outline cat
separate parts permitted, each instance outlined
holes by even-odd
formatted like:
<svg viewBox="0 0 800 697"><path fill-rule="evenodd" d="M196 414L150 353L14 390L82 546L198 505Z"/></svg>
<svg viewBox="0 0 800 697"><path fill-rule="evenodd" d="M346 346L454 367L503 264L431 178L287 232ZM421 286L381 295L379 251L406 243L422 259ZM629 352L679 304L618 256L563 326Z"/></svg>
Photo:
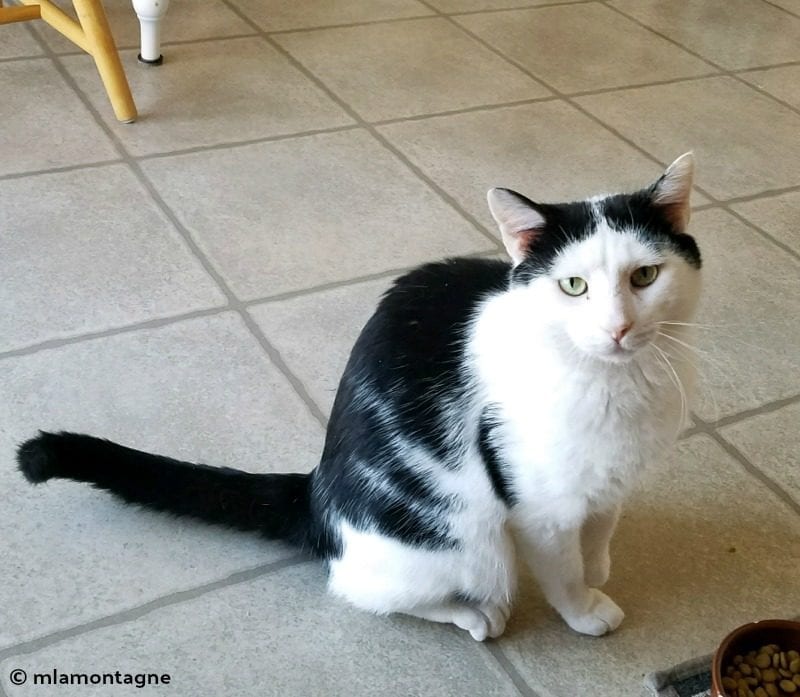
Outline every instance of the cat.
<svg viewBox="0 0 800 697"><path fill-rule="evenodd" d="M672 163L654 184L634 193L603 196L565 204L539 204L509 189L491 189L487 200L512 263L468 257L427 264L400 277L385 294L357 340L338 388L319 465L309 474L256 474L183 462L138 451L83 434L43 432L18 447L18 467L32 484L58 477L91 483L129 502L260 533L301 546L326 562L330 592L365 610L380 614L401 613L460 627L478 641L503 634L517 587L517 557L527 561L547 600L575 632L599 636L617 628L625 615L601 589L610 574L609 545L624 497L644 467L655 462L670 448L683 426L694 373L680 350L699 296L701 259L695 240L687 233L694 162L689 152Z"/></svg>

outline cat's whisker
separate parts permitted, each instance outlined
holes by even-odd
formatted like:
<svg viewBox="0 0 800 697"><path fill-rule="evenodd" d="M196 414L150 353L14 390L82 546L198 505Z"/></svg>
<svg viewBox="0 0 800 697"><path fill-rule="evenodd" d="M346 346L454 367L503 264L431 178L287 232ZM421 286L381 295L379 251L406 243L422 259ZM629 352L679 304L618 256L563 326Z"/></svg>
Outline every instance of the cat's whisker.
<svg viewBox="0 0 800 697"><path fill-rule="evenodd" d="M740 390L730 377L731 373L729 367L725 362L714 356L708 351L693 346L665 332L660 331L656 334L672 341L670 347L675 351L679 351L679 345L692 352L695 360L694 365L702 379L702 385L705 392L710 396L713 406L715 418L720 416L719 403L714 385L715 382L734 393L740 394Z"/></svg>
<svg viewBox="0 0 800 697"><path fill-rule="evenodd" d="M678 390L681 401L681 416L675 436L677 438L688 420L688 401L684 387L677 372L662 349L653 343L652 346L660 356L669 371L668 375L671 375Z"/></svg>
<svg viewBox="0 0 800 697"><path fill-rule="evenodd" d="M688 349L694 353L703 355L709 353L705 350L701 349L686 342L666 332L662 331L658 331L656 334L670 340Z"/></svg>
<svg viewBox="0 0 800 697"><path fill-rule="evenodd" d="M660 347L663 352L671 358L675 358L670 350L678 354L677 358L685 361L693 366L696 371L699 381L707 391L711 399L713 408L714 418L718 418L720 411L716 391L713 383L703 362L703 358L708 359L708 356L698 358L696 355L687 353L680 347L676 345L670 345L669 350L664 347ZM726 377L729 387L733 385Z"/></svg>

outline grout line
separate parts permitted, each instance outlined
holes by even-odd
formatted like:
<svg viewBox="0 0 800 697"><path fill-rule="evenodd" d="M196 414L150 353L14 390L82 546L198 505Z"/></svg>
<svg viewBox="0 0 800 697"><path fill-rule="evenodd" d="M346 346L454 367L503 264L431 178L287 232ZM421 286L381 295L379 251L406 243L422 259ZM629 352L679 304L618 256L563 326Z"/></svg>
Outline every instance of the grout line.
<svg viewBox="0 0 800 697"><path fill-rule="evenodd" d="M791 256L796 260L800 261L800 254L787 244L776 238L746 218L740 213L721 202L719 207L753 230L768 241L778 247Z"/></svg>
<svg viewBox="0 0 800 697"><path fill-rule="evenodd" d="M490 104L485 104L462 108L438 112L391 118L368 122L371 126L378 127L400 123L424 120L432 118L443 117L465 114L484 111L489 111L528 105L538 103L555 101L559 98L555 96L545 96L541 97Z"/></svg>
<svg viewBox="0 0 800 697"><path fill-rule="evenodd" d="M577 92L564 92L561 96L569 99L606 94L614 92L623 92L627 90L634 90L649 87L653 87L698 81L710 78L725 76L725 73L716 70L703 74L679 77L653 81L642 83L638 83L579 91Z"/></svg>
<svg viewBox="0 0 800 697"><path fill-rule="evenodd" d="M187 602L221 589L249 582L293 566L298 566L311 560L304 554L295 554L290 557L233 573L226 577L185 590L175 592L134 607L94 620L61 630L27 641L0 650L0 662L12 657L34 653L52 645L104 628L135 621L158 610Z"/></svg>
<svg viewBox="0 0 800 697"><path fill-rule="evenodd" d="M270 343L223 278L203 252L191 234L171 208L166 203L147 176L139 163L130 155L117 135L104 121L88 97L84 94L59 57L54 54L41 37L37 35L36 39L52 60L57 70L89 111L95 121L108 137L137 179L178 232L189 249L194 255L228 300L228 308L238 313L253 336L265 351L268 357L291 385L312 416L325 428L327 420L323 412L312 398L300 379L290 370L278 351Z"/></svg>
<svg viewBox="0 0 800 697"><path fill-rule="evenodd" d="M761 405L755 408L742 411L735 414L723 417L713 422L706 422L696 418L709 428L718 429L729 425L734 424L751 417L770 413L778 410L784 407L800 402L800 394L781 399Z"/></svg>
<svg viewBox="0 0 800 697"><path fill-rule="evenodd" d="M738 75L742 75L751 72L765 71L766 70L785 67L794 67L800 65L800 60L793 60L789 61L785 61L778 63L766 64L762 66L732 70L731 72Z"/></svg>
<svg viewBox="0 0 800 697"><path fill-rule="evenodd" d="M785 490L774 480L753 464L742 454L740 450L713 429L708 429L705 433L717 442L717 444L725 450L727 454L736 460L744 469L748 473L763 484L793 512L800 515L800 504Z"/></svg>
<svg viewBox="0 0 800 697"><path fill-rule="evenodd" d="M317 405L304 384L289 367L276 347L271 344L260 327L246 310L242 307L240 314L248 328L272 362L284 376L304 403L312 415L322 427L323 432L327 431L328 417L322 409Z"/></svg>
<svg viewBox="0 0 800 697"><path fill-rule="evenodd" d="M77 171L79 170L97 168L118 164L124 164L124 160L120 158L74 165L70 165L36 170L17 172L0 175L0 181L19 179L30 176L54 174Z"/></svg>
<svg viewBox="0 0 800 697"><path fill-rule="evenodd" d="M787 8L782 6L775 3L770 0L764 0L767 4L771 5L777 9L782 11L794 17L800 17L800 14L796 14Z"/></svg>
<svg viewBox="0 0 800 697"><path fill-rule="evenodd" d="M260 28L234 5L231 0L221 0L224 4L242 19L258 30L267 43L282 55L298 70L310 80L346 112L349 116L366 130L381 144L403 163L449 205L474 227L476 231L500 249L500 243L496 236L488 230L473 216L464 209L455 199L414 164L384 136L380 133L376 127L362 118L360 114L286 49L266 32L260 30Z"/></svg>
<svg viewBox="0 0 800 697"><path fill-rule="evenodd" d="M7 63L25 61L29 61L39 59L46 59L47 55L41 54L39 55L32 55L14 56L10 57L0 58L0 64ZM0 685L0 689L2 689L2 685Z"/></svg>
<svg viewBox="0 0 800 697"><path fill-rule="evenodd" d="M436 10L440 15L449 16L469 16L479 14L493 14L523 10L574 5L591 4L597 0L553 0L553 1L535 4L524 4L517 6L513 6L498 8L486 8L477 10L461 11L454 11ZM423 3L425 4L430 7L429 3Z"/></svg>
<svg viewBox="0 0 800 697"><path fill-rule="evenodd" d="M727 206L744 203L763 198L773 197L788 193L792 193L800 191L800 185L794 185L775 189L765 190L757 194L747 195L725 199L722 203Z"/></svg>
<svg viewBox="0 0 800 697"><path fill-rule="evenodd" d="M258 138L207 145L196 146L172 151L166 151L138 156L132 156L132 159L138 162L144 162L162 158L220 150L234 149L258 144L274 142L297 138L312 137L317 135L330 134L361 129L360 124L346 124L348 125L337 126L262 137Z"/></svg>
<svg viewBox="0 0 800 697"><path fill-rule="evenodd" d="M540 697L538 693L532 689L503 651L497 640L489 640L482 643L482 647L493 657L503 672L505 672L516 688L522 697Z"/></svg>
<svg viewBox="0 0 800 697"><path fill-rule="evenodd" d="M265 34L272 36L277 36L289 34L296 34L311 33L333 29L342 29L362 27L377 25L401 23L405 21L421 20L434 18L436 15L432 13L418 15L412 15L401 17L393 17L381 19L318 25L312 26L270 30L264 29L254 20L247 19L259 28L260 35ZM245 12L240 10L242 16L246 16Z"/></svg>
<svg viewBox="0 0 800 697"><path fill-rule="evenodd" d="M0 352L0 360L33 354L38 352L102 338L110 337L146 329L153 329L171 325L182 321L221 314L234 309L227 305L192 311L160 318L146 320L119 327L61 338L47 340L15 349Z"/></svg>

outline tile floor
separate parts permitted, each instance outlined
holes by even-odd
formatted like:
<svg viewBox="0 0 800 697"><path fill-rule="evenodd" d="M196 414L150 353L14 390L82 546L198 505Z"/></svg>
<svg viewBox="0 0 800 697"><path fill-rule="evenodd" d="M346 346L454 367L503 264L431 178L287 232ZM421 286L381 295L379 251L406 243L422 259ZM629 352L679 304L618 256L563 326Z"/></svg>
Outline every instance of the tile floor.
<svg viewBox="0 0 800 697"><path fill-rule="evenodd" d="M127 0L106 1L141 115L136 125L116 124L90 61L45 27L0 26L0 686L0 697L144 694L135 688L13 686L10 671L167 672L173 682L148 694L317 695L639 695L644 674L710 651L729 628L751 618L800 614L800 99L800 3L796 0L620 0L569 3L537 0L173 0L165 25L165 64L153 70L135 64L137 25ZM615 541L611 591L629 615L616 634L596 641L570 633L528 583L505 638L479 646L456 630L403 618L377 619L352 610L324 595L322 569L280 544L124 507L85 486L58 482L32 490L12 466L13 446L38 428L82 430L179 457L263 471L310 470L319 454L327 415L350 344L391 277L416 263L449 255L494 255L500 249L482 198L491 185L513 186L541 199L561 199L644 184L674 157L692 147L699 163L693 224L707 267L698 359L703 375L693 423L670 462L654 471L632 498Z"/></svg>

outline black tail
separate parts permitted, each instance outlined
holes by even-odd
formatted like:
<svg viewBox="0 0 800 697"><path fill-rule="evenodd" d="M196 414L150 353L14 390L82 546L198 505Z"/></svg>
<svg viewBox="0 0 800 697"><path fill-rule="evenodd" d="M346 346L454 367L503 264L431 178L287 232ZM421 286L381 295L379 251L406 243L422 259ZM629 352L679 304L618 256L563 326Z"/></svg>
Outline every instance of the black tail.
<svg viewBox="0 0 800 697"><path fill-rule="evenodd" d="M56 434L41 432L39 436L22 444L17 451L18 467L30 483L36 484L55 477L85 482L107 490L126 501L181 516L188 515L212 523L225 525L244 530L255 530L272 539L281 539L305 548L310 527L309 474L253 474L227 468L217 468L180 461L131 449L99 438L64 432Z"/></svg>

